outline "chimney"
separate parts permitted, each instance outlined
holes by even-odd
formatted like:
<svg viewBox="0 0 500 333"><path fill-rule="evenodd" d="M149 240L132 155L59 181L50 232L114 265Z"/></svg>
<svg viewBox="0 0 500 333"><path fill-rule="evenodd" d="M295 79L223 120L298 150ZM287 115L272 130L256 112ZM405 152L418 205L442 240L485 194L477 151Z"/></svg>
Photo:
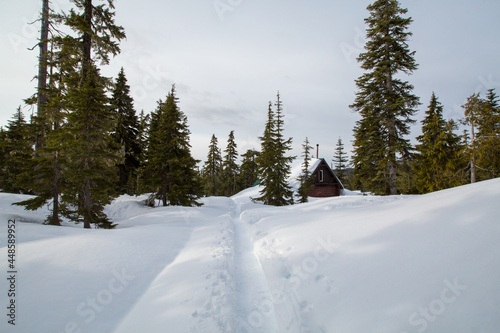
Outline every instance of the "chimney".
<svg viewBox="0 0 500 333"><path fill-rule="evenodd" d="M319 158L319 144L317 144L316 157L318 160Z"/></svg>

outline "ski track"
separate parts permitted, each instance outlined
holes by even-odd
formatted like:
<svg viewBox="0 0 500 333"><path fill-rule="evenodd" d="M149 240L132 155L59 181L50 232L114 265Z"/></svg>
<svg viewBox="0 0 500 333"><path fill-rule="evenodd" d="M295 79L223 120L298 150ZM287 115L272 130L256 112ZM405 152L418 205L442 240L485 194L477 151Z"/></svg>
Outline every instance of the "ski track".
<svg viewBox="0 0 500 333"><path fill-rule="evenodd" d="M279 332L274 307L265 274L255 253L250 231L247 225L240 220L241 209L232 199L228 199L226 206L228 210L226 214L216 217L217 225L216 237L210 250L210 262L204 274L204 278L207 282L205 289L209 295L202 308L196 310L193 316L195 320L190 328L190 332L204 332L208 329L226 333L270 333Z"/></svg>
<svg viewBox="0 0 500 333"><path fill-rule="evenodd" d="M234 265L235 295L236 299L235 305L237 332L241 333L260 332L279 332L275 311L266 277L258 259L254 252L254 247L250 231L247 225L240 220L241 210L233 201L233 213L232 218L233 224L234 246Z"/></svg>

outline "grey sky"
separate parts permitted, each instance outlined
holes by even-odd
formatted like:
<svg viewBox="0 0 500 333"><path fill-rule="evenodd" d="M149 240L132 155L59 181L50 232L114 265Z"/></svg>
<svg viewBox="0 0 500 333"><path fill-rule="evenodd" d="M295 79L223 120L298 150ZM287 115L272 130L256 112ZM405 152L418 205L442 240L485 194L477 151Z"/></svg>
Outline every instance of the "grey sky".
<svg viewBox="0 0 500 333"><path fill-rule="evenodd" d="M293 137L294 154L299 155L301 144L307 135L311 143L321 145L321 156L331 160L337 139L341 136L348 150L351 146L352 129L358 117L348 107L353 101L356 90L355 81L362 73L355 58L362 49L365 31L364 20L368 15L366 8L372 0L286 0L141 0L116 0L116 22L125 28L128 39L121 44L122 52L102 73L114 77L123 65L131 87L137 111L151 112L160 98L164 99L172 83L176 84L181 107L188 117L194 156L204 161L211 135L215 133L223 150L230 130L234 130L240 154L251 148L259 149L258 137L264 129L268 102L275 101L278 89L284 103L286 122L285 135ZM407 79L415 86L415 93L421 97L422 105L416 119L421 120L433 90L444 105L446 117L460 118L460 105L474 92L484 92L490 88L500 89L499 0L401 0L402 6L407 8L414 21L410 29L414 35L409 45L416 53L419 69ZM25 25L40 12L41 0L10 1L3 6L1 23L3 52L0 56L1 95L0 124L4 126L22 100L34 92L35 81L30 81L36 73L36 51L26 50L36 43L38 26ZM68 0L52 0L54 6L68 8ZM420 126L417 122L410 137L418 136Z"/></svg>

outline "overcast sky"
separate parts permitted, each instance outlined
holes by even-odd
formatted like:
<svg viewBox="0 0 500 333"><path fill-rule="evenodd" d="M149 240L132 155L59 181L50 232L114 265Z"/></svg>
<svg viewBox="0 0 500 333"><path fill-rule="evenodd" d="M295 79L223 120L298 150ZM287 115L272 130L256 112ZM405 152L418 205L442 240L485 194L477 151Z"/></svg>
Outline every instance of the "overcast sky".
<svg viewBox="0 0 500 333"><path fill-rule="evenodd" d="M240 154L251 148L260 149L258 136L262 134L265 125L268 102L275 101L278 89L285 108L285 135L293 138L294 154L300 155L300 146L307 135L313 145L320 144L320 155L330 161L338 138L342 138L347 150L351 150L352 130L358 116L347 107L353 103L356 90L355 81L362 73L356 59L364 44L366 9L372 0L152 0L116 0L116 23L125 27L127 39L121 43L122 53L102 70L103 74L115 77L122 65L129 82L137 111L151 112L160 98L164 99L172 84L176 84L180 105L188 118L194 157L205 161L211 134L217 135L221 149L225 148L229 131L234 130ZM419 69L406 79L415 86L415 94L421 98L422 106L414 118L421 121L433 90L444 105L446 117L458 119L462 115L460 105L473 93L495 88L500 91L500 0L400 0L402 6L409 9L408 15L415 20L409 29L414 33L409 46L415 52ZM40 12L41 0L9 1L2 6L0 67L1 85L0 125L5 125L22 101L34 92L36 82L31 80L36 73L37 51L28 51L36 42L39 27L26 25ZM54 8L70 8L67 0L52 0ZM420 122L414 126L411 137L419 136ZM22 108L27 116L32 112L27 108Z"/></svg>

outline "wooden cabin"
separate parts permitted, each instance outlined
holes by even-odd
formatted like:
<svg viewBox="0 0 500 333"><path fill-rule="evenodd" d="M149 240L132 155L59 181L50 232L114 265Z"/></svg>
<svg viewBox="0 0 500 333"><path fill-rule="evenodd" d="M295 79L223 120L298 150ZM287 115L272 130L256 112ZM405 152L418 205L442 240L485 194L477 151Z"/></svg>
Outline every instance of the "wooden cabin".
<svg viewBox="0 0 500 333"><path fill-rule="evenodd" d="M311 176L313 180L313 188L309 191L308 195L311 197L327 197L340 196L344 188L342 184L328 164L325 160L321 158L315 165L311 166L315 169L312 169Z"/></svg>

